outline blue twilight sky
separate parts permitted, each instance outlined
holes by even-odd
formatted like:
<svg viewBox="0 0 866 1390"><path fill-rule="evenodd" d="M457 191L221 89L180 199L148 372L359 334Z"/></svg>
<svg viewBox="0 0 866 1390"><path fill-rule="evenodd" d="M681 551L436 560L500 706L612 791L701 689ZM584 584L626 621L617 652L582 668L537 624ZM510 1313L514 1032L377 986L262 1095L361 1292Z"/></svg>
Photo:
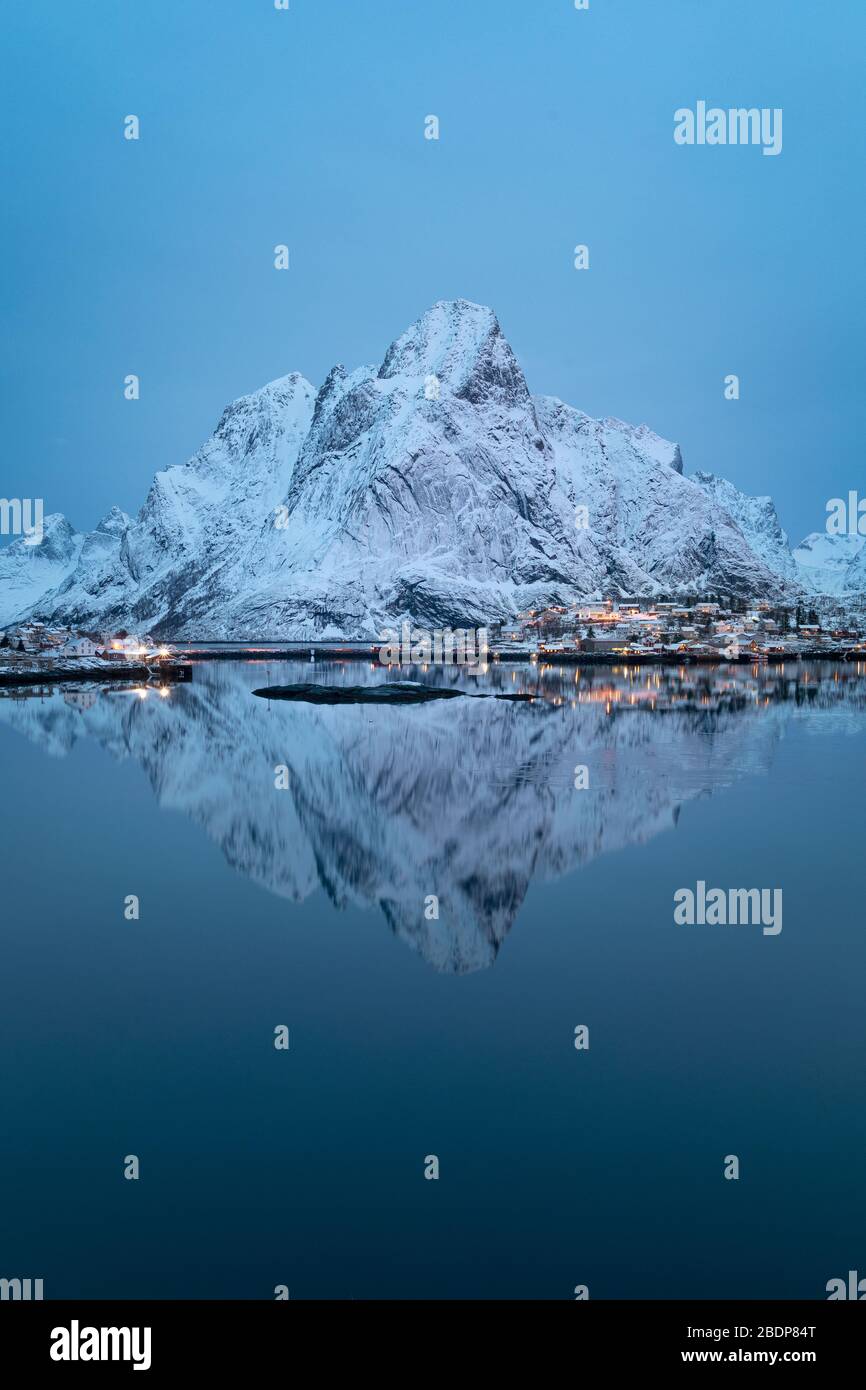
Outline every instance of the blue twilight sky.
<svg viewBox="0 0 866 1390"><path fill-rule="evenodd" d="M864 459L864 0L592 0L584 13L570 0L292 0L284 13L269 0L66 0L4 7L2 264L6 282L0 375L5 421L0 496L37 496L87 529L114 503L137 512L155 470L184 460L206 439L227 401L295 368L319 385L334 362L379 362L389 342L436 299L461 296L493 305L535 392L555 394L591 413L644 422L682 445L686 469L718 470L747 491L772 493L793 541L824 524L826 499L866 485ZM783 107L783 152L774 159L751 147L677 147L673 112L700 99L723 106ZM123 118L133 112L142 120L139 143L123 139ZM590 245L591 270L573 270L574 244ZM141 400L123 400L123 377L141 375ZM273 246L290 245L291 270L273 270ZM723 400L725 374L740 374L741 400ZM422 138L427 114L440 117L440 141Z"/></svg>

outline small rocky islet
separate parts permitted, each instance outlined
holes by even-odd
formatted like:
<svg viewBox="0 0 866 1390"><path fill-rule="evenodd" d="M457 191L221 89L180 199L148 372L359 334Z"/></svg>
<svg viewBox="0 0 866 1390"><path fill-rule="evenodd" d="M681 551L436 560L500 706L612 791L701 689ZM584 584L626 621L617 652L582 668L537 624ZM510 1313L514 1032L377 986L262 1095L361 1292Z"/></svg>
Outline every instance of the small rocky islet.
<svg viewBox="0 0 866 1390"><path fill-rule="evenodd" d="M364 686L337 686L304 682L289 685L265 687L251 692L256 696L271 699L290 700L321 704L417 704L435 700L461 697L472 698L489 698L500 700L523 702L530 701L537 697L527 693L473 692L450 688L440 688L413 682L386 682Z"/></svg>

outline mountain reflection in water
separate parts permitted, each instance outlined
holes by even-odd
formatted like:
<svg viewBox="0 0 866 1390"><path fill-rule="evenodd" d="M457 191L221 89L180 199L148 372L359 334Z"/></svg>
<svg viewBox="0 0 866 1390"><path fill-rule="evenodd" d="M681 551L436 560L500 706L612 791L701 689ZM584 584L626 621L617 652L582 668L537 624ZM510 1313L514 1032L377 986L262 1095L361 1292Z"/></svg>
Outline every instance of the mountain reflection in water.
<svg viewBox="0 0 866 1390"><path fill-rule="evenodd" d="M94 739L117 758L134 757L147 774L161 808L181 811L219 844L229 864L271 892L299 902L322 887L336 907L379 908L393 931L440 971L460 973L490 966L518 915L532 880L563 876L605 853L647 841L675 826L681 804L767 770L790 721L803 722L809 733L862 729L866 720L866 664L820 663L746 667L571 667L494 665L474 676L465 667L385 669L362 662L200 662L191 683L162 692L80 687L2 693L0 719L53 756L65 756L81 738ZM250 693L264 686L313 679L320 684L352 685L417 678L433 685L538 695L531 703L484 700L437 701L419 706L337 705L269 702ZM427 896L439 897L439 920L425 920ZM575 771L588 769L588 788L575 789ZM286 790L276 788L280 766L288 768Z"/></svg>

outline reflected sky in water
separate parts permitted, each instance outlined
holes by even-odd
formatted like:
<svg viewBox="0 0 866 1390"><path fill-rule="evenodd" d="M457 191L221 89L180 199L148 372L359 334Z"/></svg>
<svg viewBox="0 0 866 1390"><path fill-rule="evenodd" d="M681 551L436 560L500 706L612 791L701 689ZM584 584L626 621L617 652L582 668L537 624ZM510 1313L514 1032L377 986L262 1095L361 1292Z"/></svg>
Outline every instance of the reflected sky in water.
<svg viewBox="0 0 866 1390"><path fill-rule="evenodd" d="M567 1297L579 1281L596 1297L822 1297L826 1280L857 1266L866 1230L857 1156L864 1150L863 941L858 879L866 740L866 667L849 664L701 668L495 668L476 676L452 669L386 671L363 663L208 663L170 692L75 688L0 698L6 837L2 1038L7 1065L0 1094L10 1138L1 1159L8 1272L46 1278L46 1296L271 1297L274 1283L288 1283L294 1297ZM531 705L461 699L411 707L282 705L252 696L254 688L298 680L347 683L405 678L538 693ZM673 927L673 891L701 879L715 885L783 887L786 925L777 939L752 928ZM134 1151L143 1160L140 1184L122 1181L122 1157ZM741 1182L721 1179L726 1153L741 1155ZM290 1053L273 1052L273 1026L291 1027ZM440 1155L441 1181L423 1181L425 1154ZM123 898L140 895L141 922L124 922ZM572 1048L575 1025L590 1026L589 1053ZM439 920L425 918L425 898L439 897ZM574 789L576 767L588 768L589 788ZM288 790L274 787L279 766L288 768Z"/></svg>

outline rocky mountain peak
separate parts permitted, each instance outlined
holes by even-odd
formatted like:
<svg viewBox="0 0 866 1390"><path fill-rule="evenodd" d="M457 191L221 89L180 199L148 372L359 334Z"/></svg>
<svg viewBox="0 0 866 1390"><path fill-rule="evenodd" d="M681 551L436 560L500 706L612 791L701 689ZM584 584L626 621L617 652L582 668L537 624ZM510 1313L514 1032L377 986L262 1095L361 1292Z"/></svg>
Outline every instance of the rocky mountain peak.
<svg viewBox="0 0 866 1390"><path fill-rule="evenodd" d="M437 302L390 345L379 372L379 378L385 379L401 376L423 381L432 376L437 378L441 388L476 405L494 399L508 404L528 401L529 392L521 369L492 309L464 299Z"/></svg>

